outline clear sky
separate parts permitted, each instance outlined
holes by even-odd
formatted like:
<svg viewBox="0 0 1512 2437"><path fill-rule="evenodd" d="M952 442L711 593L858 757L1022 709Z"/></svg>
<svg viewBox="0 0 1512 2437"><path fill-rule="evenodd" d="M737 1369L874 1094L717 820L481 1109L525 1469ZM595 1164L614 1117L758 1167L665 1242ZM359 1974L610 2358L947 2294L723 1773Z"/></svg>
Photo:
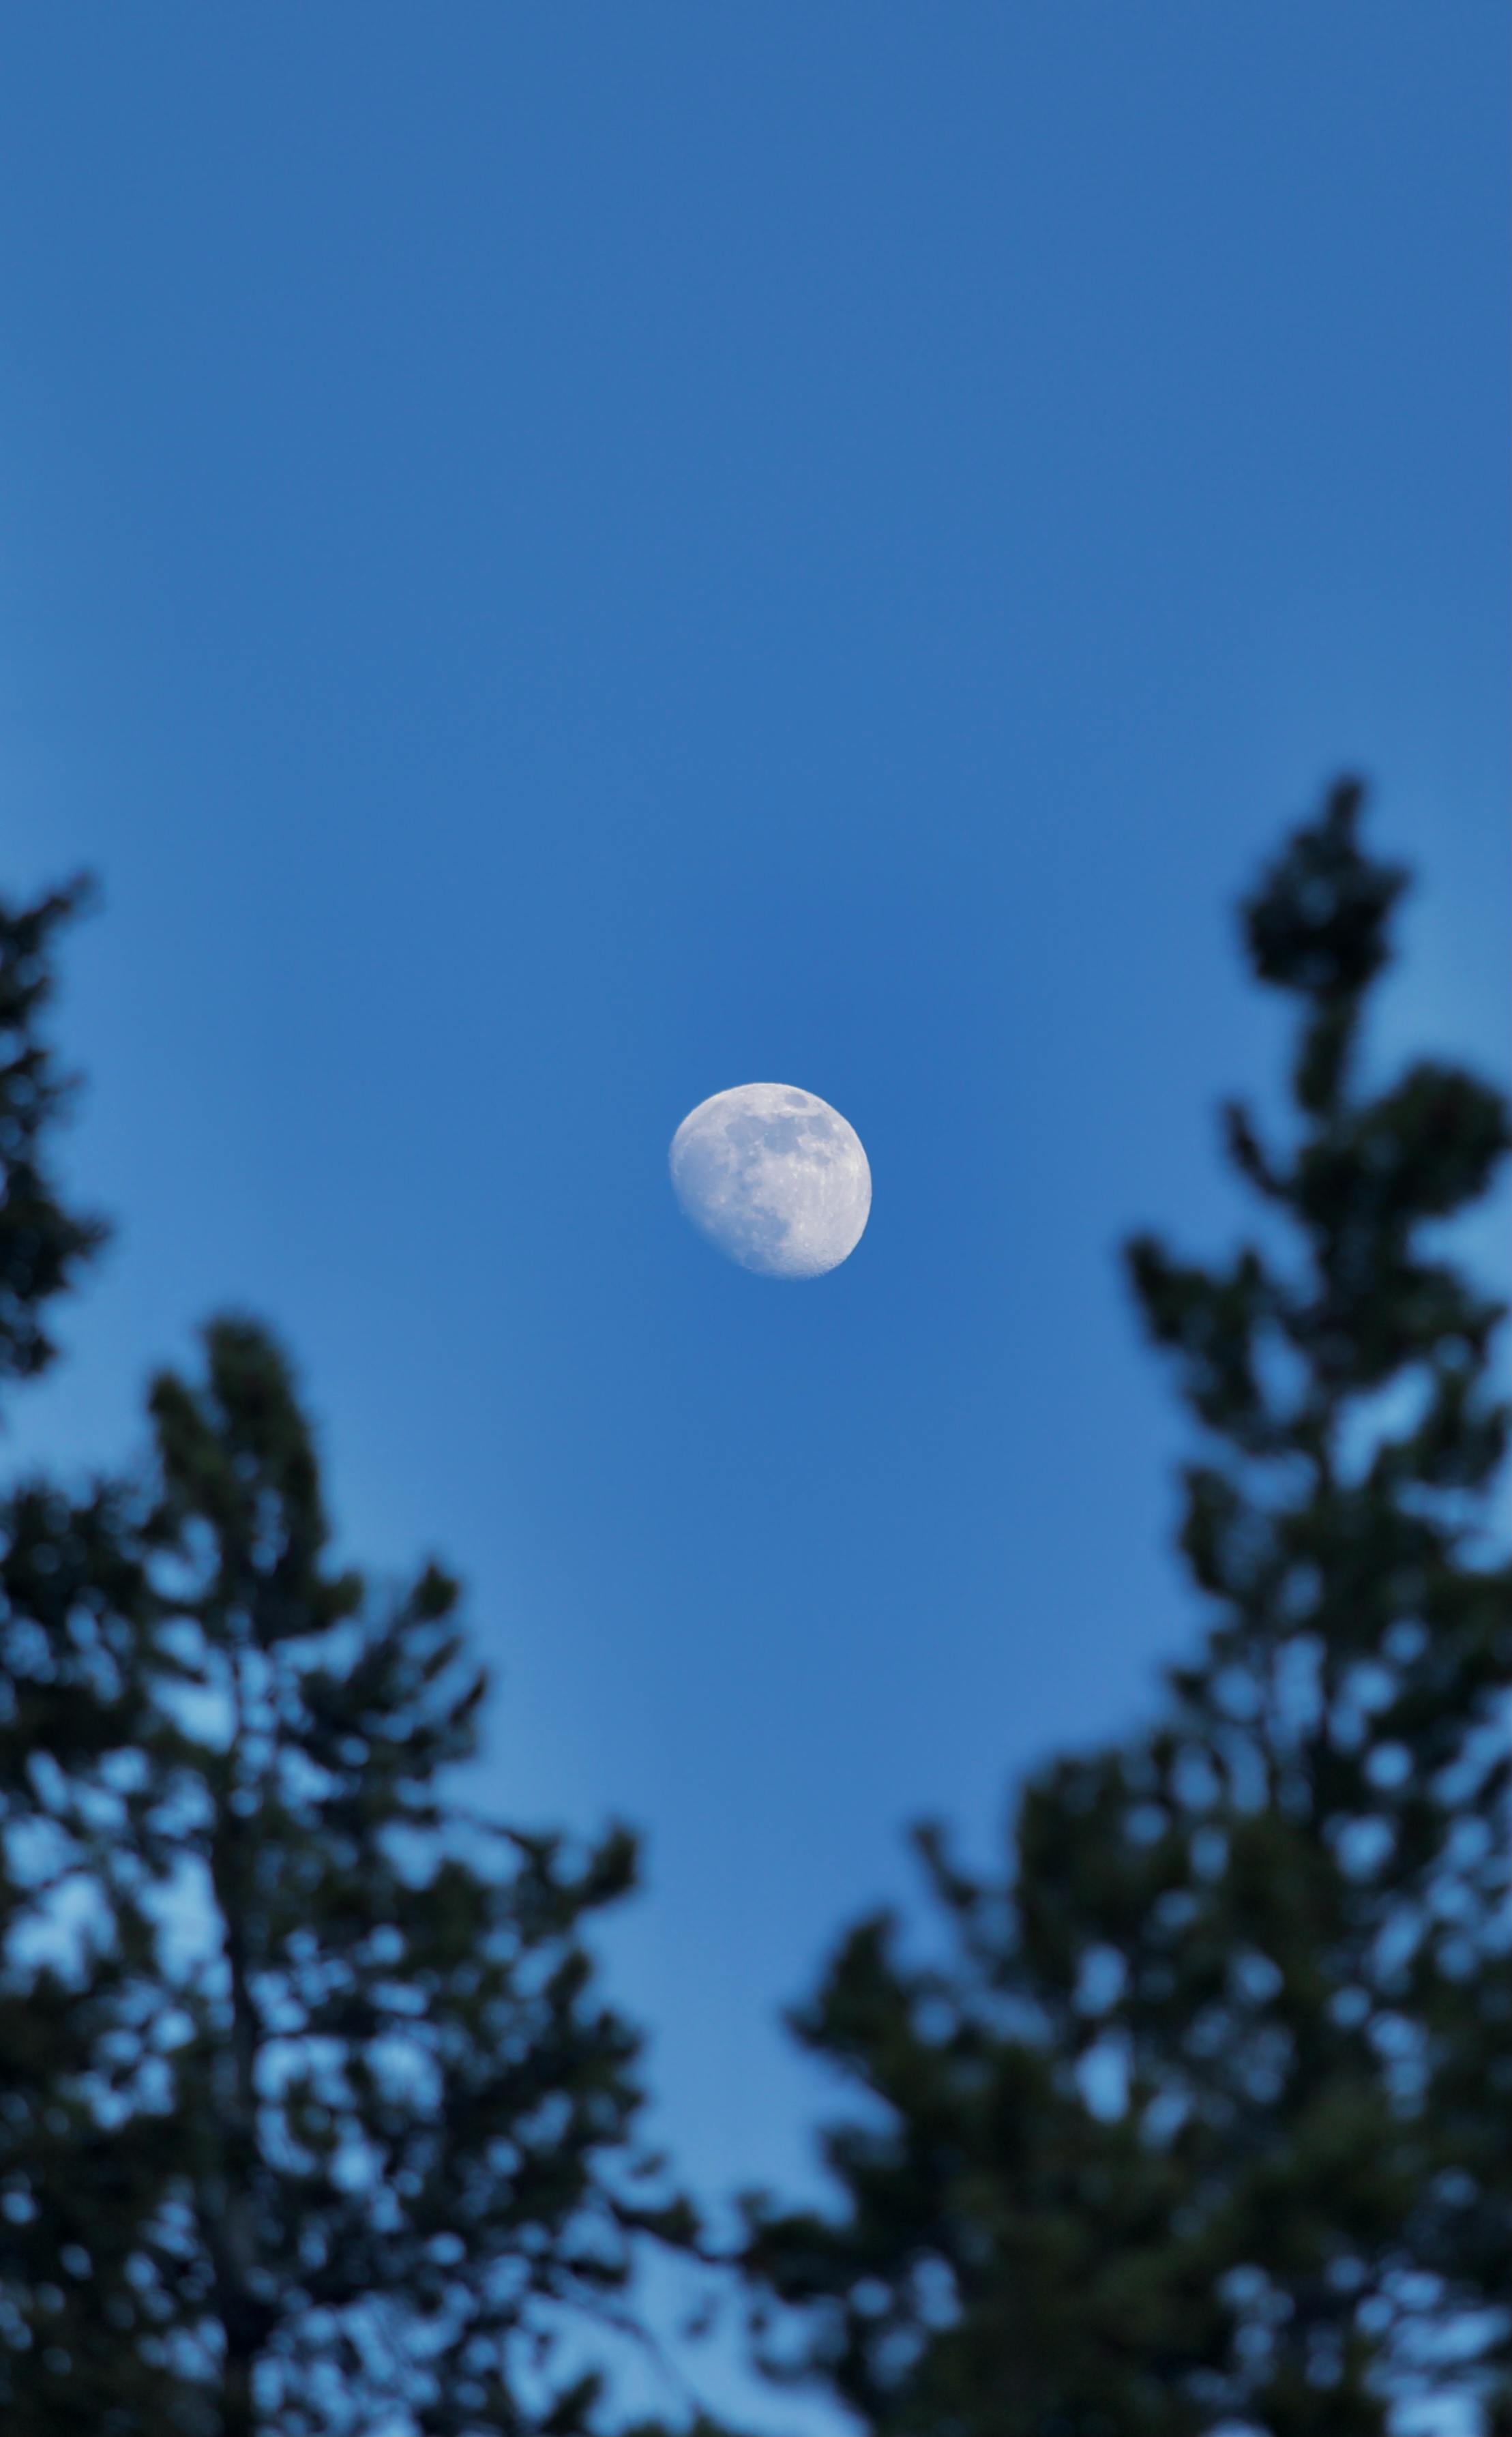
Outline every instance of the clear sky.
<svg viewBox="0 0 1512 2437"><path fill-rule="evenodd" d="M820 2092L776 2024L849 1914L905 1883L899 1824L941 1809L983 1850L1024 1763L1131 1719L1195 1616L1166 1551L1177 1424L1121 1296L1114 1248L1143 1221L1212 1249L1237 1222L1211 1148L1217 1094L1271 1080L1278 1032L1238 968L1229 904L1341 764L1380 780L1379 839L1424 867L1392 1035L1500 1063L1505 996L1505 18L1488 0L640 0L0 8L0 410L5 885L93 864L108 910L73 942L63 1036L91 1082L69 1153L74 1183L121 1221L108 1264L67 1319L72 1359L15 1429L14 1451L111 1459L133 1443L141 1381L219 1304L250 1306L287 1335L323 1423L346 1550L383 1569L437 1549L468 1577L478 1638L501 1672L483 1776L504 1811L587 1827L618 1811L647 1832L647 1893L608 1941L615 1991L651 2027L663 2129L701 2190L800 2174ZM867 1145L876 1200L854 1259L817 1284L781 1286L725 1266L677 1215L665 1172L673 1128L706 1095L751 1078L791 1081L834 1102Z"/></svg>

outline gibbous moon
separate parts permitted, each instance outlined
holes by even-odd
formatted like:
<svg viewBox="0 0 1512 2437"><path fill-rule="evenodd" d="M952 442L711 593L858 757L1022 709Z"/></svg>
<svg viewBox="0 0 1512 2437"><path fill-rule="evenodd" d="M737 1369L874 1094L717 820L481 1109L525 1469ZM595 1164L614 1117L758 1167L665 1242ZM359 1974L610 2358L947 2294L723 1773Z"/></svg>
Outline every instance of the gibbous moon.
<svg viewBox="0 0 1512 2437"><path fill-rule="evenodd" d="M853 1252L867 1224L871 1196L870 1173L863 1147L850 1124L822 1099L794 1086L758 1082L721 1091L695 1107L677 1129L669 1152L673 1186L685 1215L730 1258L758 1274L785 1279L814 1278L838 1266Z"/></svg>

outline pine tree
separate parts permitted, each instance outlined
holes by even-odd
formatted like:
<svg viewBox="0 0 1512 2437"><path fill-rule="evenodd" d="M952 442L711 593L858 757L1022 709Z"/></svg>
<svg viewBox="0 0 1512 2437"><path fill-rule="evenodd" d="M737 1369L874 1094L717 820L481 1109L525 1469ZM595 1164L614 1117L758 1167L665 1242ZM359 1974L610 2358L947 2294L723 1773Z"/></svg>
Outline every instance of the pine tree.
<svg viewBox="0 0 1512 2437"><path fill-rule="evenodd" d="M316 1451L285 1357L264 1329L234 1317L208 1328L203 1378L159 1377L150 1396L155 1453L145 1474L72 1492L28 1480L0 1508L0 2426L12 2437L573 2437L600 2424L589 2333L619 2311L642 2237L686 2240L690 2220L638 2142L637 2037L598 1994L585 1938L589 1917L631 1886L634 1844L617 1830L585 1852L469 1816L449 1773L474 1752L485 1681L466 1657L454 1584L433 1566L388 1595L331 1563ZM101 1237L56 1191L46 1155L63 1088L36 1027L49 991L54 934L77 900L67 892L0 916L0 1374L29 1376L50 1359L45 1309Z"/></svg>
<svg viewBox="0 0 1512 2437"><path fill-rule="evenodd" d="M153 1525L176 1571L158 1637L172 1723L158 1742L159 1836L174 1848L185 1958L164 1993L184 2030L169 2051L177 2158L162 2223L179 2246L174 2288L219 2437L317 2437L408 2428L434 2437L588 2428L597 2385L586 2373L558 2388L549 2376L553 2329L608 2306L627 2283L638 2235L683 2240L689 2220L635 2146L637 2038L596 1994L582 1934L586 1917L630 1887L635 1848L616 1830L575 1865L557 1840L472 1822L446 1794L446 1772L473 1754L485 1677L466 1660L453 1584L434 1566L388 1599L329 1566L316 1456L283 1356L255 1324L225 1318L209 1328L203 1382L163 1376L152 1390L162 1496Z"/></svg>
<svg viewBox="0 0 1512 2437"><path fill-rule="evenodd" d="M56 933L90 903L90 885L82 877L26 904L0 899L0 1379L32 1378L47 1368L57 1350L46 1332L47 1306L103 1243L106 1232L101 1220L69 1209L61 1197L50 1165L51 1136L68 1102L73 1081L61 1074L41 1025L55 986L53 964Z"/></svg>
<svg viewBox="0 0 1512 2437"><path fill-rule="evenodd" d="M1509 2272L1506 1688L1512 1579L1486 1546L1486 1498L1505 1453L1507 1419L1487 1375L1499 1307L1453 1266L1433 1232L1483 1193L1509 1139L1501 1098L1458 1068L1424 1060L1373 1093L1361 1077L1361 1027L1405 878L1361 849L1359 787L1344 782L1291 841L1242 909L1254 973L1298 1005L1288 1142L1268 1148L1246 1108L1224 1111L1227 1152L1259 1203L1256 1236L1227 1263L1188 1264L1145 1236L1129 1247L1130 1278L1152 1340L1171 1359L1202 1442L1185 1475L1181 1551L1209 1615L1199 1655L1170 1674L1154 1725L1115 1747L1049 1765L1022 1793L1000 1874L965 1869L936 1827L916 1835L933 1902L929 1960L891 1913L856 1926L796 2027L866 2098L824 2135L835 2206L797 2212L753 2198L745 2259L768 2367L822 2384L881 2437L1169 2437L1241 2426L1275 2437L1376 2437L1404 2397L1455 2394L1500 2433L1512 2428L1505 2367Z"/></svg>
<svg viewBox="0 0 1512 2437"><path fill-rule="evenodd" d="M111 2437L118 2428L149 2427L161 2381L139 2347L151 2332L130 2270L155 2187L154 2129L130 2106L131 2063L118 2044L147 1930L119 1855L136 1804L132 1766L122 1759L149 1724L134 1658L153 1605L120 1494L102 1483L76 1495L31 1478L0 1501L0 2421L10 2437ZM78 882L28 903L0 903L0 1376L7 1384L37 1377L54 1359L50 1307L102 1243L105 1229L63 1201L52 1169L52 1140L70 1091L41 1028L53 988L57 933L88 899Z"/></svg>

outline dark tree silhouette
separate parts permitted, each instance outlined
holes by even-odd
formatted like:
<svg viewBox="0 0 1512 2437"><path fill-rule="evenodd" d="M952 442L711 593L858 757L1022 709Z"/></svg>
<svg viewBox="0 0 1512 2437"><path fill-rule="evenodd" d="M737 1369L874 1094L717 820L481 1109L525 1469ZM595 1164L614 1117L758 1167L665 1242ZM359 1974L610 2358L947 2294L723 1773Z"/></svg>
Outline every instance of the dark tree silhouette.
<svg viewBox="0 0 1512 2437"><path fill-rule="evenodd" d="M45 1331L46 1307L105 1239L100 1220L70 1210L61 1199L49 1164L51 1137L73 1087L62 1075L39 1026L54 989L54 935L90 901L89 883L79 879L26 904L0 899L0 1379L35 1376L52 1360L55 1349Z"/></svg>
<svg viewBox="0 0 1512 2437"><path fill-rule="evenodd" d="M163 2218L181 2324L202 2343L221 2437L313 2437L410 2424L428 2437L588 2426L597 2387L588 2376L554 2392L543 2348L554 2322L607 2305L627 2282L637 2235L681 2238L687 2218L634 2147L637 2038L596 1994L581 1933L586 1916L631 1886L635 1848L620 1830L573 1865L558 1841L472 1821L445 1793L445 1771L472 1754L485 1678L466 1661L453 1584L432 1566L396 1597L373 1598L356 1575L328 1569L316 1455L282 1355L255 1324L225 1318L209 1328L203 1382L161 1376L152 1393L160 1466L158 1698L173 1722L157 1736L155 1834L174 1861L183 1945L195 1948L164 1992L183 2036L163 2039L171 2063L176 2162Z"/></svg>
<svg viewBox="0 0 1512 2437"><path fill-rule="evenodd" d="M117 2048L146 1928L117 1864L116 1835L133 1813L134 1795L117 1762L149 1726L134 1660L153 1606L120 1495L100 1484L79 1498L32 1480L0 1502L0 2424L15 2437L106 2437L115 2428L145 2427L161 2382L135 2347L145 2323L130 2270L155 2182L153 2126L128 2123L130 2066ZM56 934L88 896L79 883L26 904L0 900L0 1379L7 1385L40 1375L53 1359L49 1306L104 1238L103 1227L68 1207L51 1171L52 1138L69 1092L40 1028L52 989Z"/></svg>
<svg viewBox="0 0 1512 2437"><path fill-rule="evenodd" d="M937 1828L918 1832L943 1962L918 1960L901 1921L884 1913L850 1933L797 2031L866 2097L823 2141L836 2199L830 2214L751 2201L746 2260L768 2365L825 2387L879 2437L1169 2437L1241 2425L1275 2437L1372 2437L1413 2392L1477 2397L1486 2426L1512 2428L1504 2365L1508 2290L1507 1687L1512 1580L1486 1549L1486 1498L1506 1448L1506 1416L1487 1379L1499 1308L1434 1248L1433 1230L1483 1193L1509 1139L1502 1099L1459 1069L1425 1061L1372 1093L1359 1076L1360 1028L1405 877L1362 850L1359 787L1343 783L1290 843L1243 908L1253 970L1299 1008L1289 1140L1268 1148L1245 1108L1224 1111L1227 1151L1261 1205L1257 1236L1226 1264L1188 1265L1145 1236L1129 1246L1130 1276L1152 1340L1172 1360L1203 1445L1186 1473L1181 1551L1211 1618L1200 1655L1171 1674L1157 1723L1119 1746L1047 1767L1024 1791L1000 1878L963 1868Z"/></svg>
<svg viewBox="0 0 1512 2437"><path fill-rule="evenodd" d="M637 2037L597 1994L583 1935L589 1916L632 1885L634 1846L619 1830L584 1853L469 1816L448 1774L472 1752L485 1683L466 1657L453 1584L434 1566L392 1596L330 1565L316 1451L284 1357L264 1329L234 1317L208 1328L202 1378L159 1377L151 1394L156 1453L145 1478L72 1497L42 1481L23 1484L0 1513L0 2420L10 2437L478 2437L598 2426L586 2332L618 2308L642 2235L683 2241L690 2221L637 2143ZM99 1235L62 1205L43 1157L60 1087L36 1032L62 898L0 915L0 1371L24 1376L47 1359L43 1310Z"/></svg>

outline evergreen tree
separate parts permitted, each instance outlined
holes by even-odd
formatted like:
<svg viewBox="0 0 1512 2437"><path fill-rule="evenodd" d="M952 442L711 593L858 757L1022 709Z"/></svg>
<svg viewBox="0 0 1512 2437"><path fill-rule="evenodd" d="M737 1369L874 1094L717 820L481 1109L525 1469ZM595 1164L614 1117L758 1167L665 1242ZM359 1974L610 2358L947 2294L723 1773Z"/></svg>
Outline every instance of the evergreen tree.
<svg viewBox="0 0 1512 2437"><path fill-rule="evenodd" d="M49 1164L50 1138L72 1090L40 1027L54 988L54 935L89 902L88 882L78 879L26 905L0 899L0 1379L37 1376L54 1358L56 1348L46 1333L46 1307L105 1239L100 1220L70 1210L62 1200Z"/></svg>
<svg viewBox="0 0 1512 2437"><path fill-rule="evenodd" d="M1509 1139L1500 1097L1458 1068L1423 1061L1373 1093L1360 1075L1361 1026L1405 877L1362 850L1359 787L1345 782L1290 843L1243 908L1254 972L1298 1005L1289 1141L1268 1148L1244 1107L1223 1113L1228 1153L1260 1203L1256 1238L1224 1264L1189 1265L1146 1236L1129 1247L1130 1276L1153 1341L1170 1357L1203 1443L1186 1473L1181 1551L1210 1614L1200 1655L1171 1674L1157 1722L1121 1745L1045 1768L1022 1795L1001 1875L974 1875L931 1828L917 1836L934 1902L930 1961L886 1913L850 1933L797 2031L866 2097L823 2140L836 2201L827 2214L751 2200L746 2262L767 2366L824 2385L879 2437L1170 2437L1239 2426L1276 2437L1374 2437L1412 2393L1478 2397L1484 2426L1512 2428L1505 2368L1508 2277L1507 1683L1512 1580L1486 1548L1486 1496L1505 1452L1506 1416L1487 1379L1498 1307L1434 1248L1433 1230L1483 1193Z"/></svg>
<svg viewBox="0 0 1512 2437"><path fill-rule="evenodd" d="M154 2130L130 2105L131 2063L118 2045L147 1931L120 1854L136 1806L132 1766L122 1758L149 1724L134 1659L151 1610L142 1562L119 1493L98 1483L79 1497L31 1479L0 1501L0 2423L10 2437L110 2437L116 2428L149 2427L161 2382L138 2346L151 2332L130 2270L155 2186ZM51 1169L52 1138L70 1089L40 1028L53 987L56 935L88 897L80 883L24 904L0 900L0 1379L34 1378L53 1360L50 1306L103 1241L103 1227L66 1205Z"/></svg>
<svg viewBox="0 0 1512 2437"><path fill-rule="evenodd" d="M202 2356L216 2437L321 2437L408 2428L434 2437L589 2427L597 2383L585 2374L554 2388L548 2357L564 2311L602 2309L627 2283L637 2235L683 2239L688 2220L634 2147L636 2037L595 1993L582 1933L586 1916L630 1887L634 1845L616 1831L574 1866L557 1839L487 1828L446 1799L444 1772L472 1754L485 1679L465 1657L453 1584L433 1566L388 1600L329 1566L315 1452L281 1353L255 1324L225 1318L209 1328L203 1383L163 1376L152 1390L162 1495L154 1524L175 1574L160 1565L162 1701L175 1721L158 1739L156 1835L175 1852L184 1961L164 1974L164 2001L184 2027L169 2046L176 2157L162 2224L174 2244L180 2323Z"/></svg>
<svg viewBox="0 0 1512 2437"><path fill-rule="evenodd" d="M584 1938L589 1917L631 1885L635 1850L618 1830L585 1853L468 1816L447 1775L473 1752L485 1683L466 1659L452 1583L434 1566L389 1597L331 1564L313 1439L280 1349L252 1322L223 1318L208 1329L203 1379L158 1378L150 1398L156 1451L146 1478L71 1494L28 1481L0 1509L0 2426L12 2437L575 2437L599 2423L585 2332L618 2311L642 2235L685 2240L690 2223L637 2142L636 2037L597 1994ZM68 894L0 913L0 1372L28 1376L50 1357L44 1309L100 1236L58 1198L45 1156L62 1089L36 1029Z"/></svg>

